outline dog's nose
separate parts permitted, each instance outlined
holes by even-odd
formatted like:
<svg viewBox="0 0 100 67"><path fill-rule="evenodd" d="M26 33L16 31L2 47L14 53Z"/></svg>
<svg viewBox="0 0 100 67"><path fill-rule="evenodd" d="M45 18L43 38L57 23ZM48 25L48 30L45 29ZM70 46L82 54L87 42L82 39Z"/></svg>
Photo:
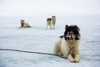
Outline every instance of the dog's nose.
<svg viewBox="0 0 100 67"><path fill-rule="evenodd" d="M71 38L67 37L67 41L68 40Z"/></svg>
<svg viewBox="0 0 100 67"><path fill-rule="evenodd" d="M69 36L68 35L67 40L71 40L71 36Z"/></svg>

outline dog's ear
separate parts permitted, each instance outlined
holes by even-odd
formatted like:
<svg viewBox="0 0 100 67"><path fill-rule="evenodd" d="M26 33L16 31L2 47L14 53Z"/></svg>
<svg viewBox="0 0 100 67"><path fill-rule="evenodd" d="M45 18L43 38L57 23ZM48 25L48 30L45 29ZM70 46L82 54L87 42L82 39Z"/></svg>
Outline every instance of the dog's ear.
<svg viewBox="0 0 100 67"><path fill-rule="evenodd" d="M76 24L74 27L78 32L80 30Z"/></svg>
<svg viewBox="0 0 100 67"><path fill-rule="evenodd" d="M19 21L23 21L25 20L21 20Z"/></svg>
<svg viewBox="0 0 100 67"><path fill-rule="evenodd" d="M67 24L65 27L65 31L68 27L68 26Z"/></svg>

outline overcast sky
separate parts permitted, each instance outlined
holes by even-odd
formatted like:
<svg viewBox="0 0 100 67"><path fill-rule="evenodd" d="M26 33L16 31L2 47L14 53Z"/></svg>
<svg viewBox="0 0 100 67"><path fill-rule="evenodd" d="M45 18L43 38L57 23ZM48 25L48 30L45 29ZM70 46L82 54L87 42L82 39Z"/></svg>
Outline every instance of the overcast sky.
<svg viewBox="0 0 100 67"><path fill-rule="evenodd" d="M30 16L39 15L54 14L100 14L100 0L0 0L0 16L5 15L12 16L16 15L18 16L22 15L20 16Z"/></svg>

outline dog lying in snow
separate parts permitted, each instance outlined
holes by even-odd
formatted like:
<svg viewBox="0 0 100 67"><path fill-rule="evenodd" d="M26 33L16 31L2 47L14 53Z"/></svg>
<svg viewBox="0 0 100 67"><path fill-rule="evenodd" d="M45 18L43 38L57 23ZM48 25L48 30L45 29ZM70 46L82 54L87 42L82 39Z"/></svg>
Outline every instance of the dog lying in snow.
<svg viewBox="0 0 100 67"><path fill-rule="evenodd" d="M21 27L19 28L30 28L31 26L23 20L19 20L21 21Z"/></svg>
<svg viewBox="0 0 100 67"><path fill-rule="evenodd" d="M79 56L79 42L80 42L80 33L79 33L79 28L75 25L74 26L72 25L72 26L69 26L67 25L65 26L65 31L63 36L60 36L60 38L57 39L57 41L55 42L55 45L54 45L54 52L56 55L63 55L66 58L68 57L68 59L70 62L79 62L80 59L80 56ZM68 55L69 51L70 51L70 48L73 48L71 51L70 54ZM74 48L73 47L74 47ZM68 55L68 56L67 55Z"/></svg>

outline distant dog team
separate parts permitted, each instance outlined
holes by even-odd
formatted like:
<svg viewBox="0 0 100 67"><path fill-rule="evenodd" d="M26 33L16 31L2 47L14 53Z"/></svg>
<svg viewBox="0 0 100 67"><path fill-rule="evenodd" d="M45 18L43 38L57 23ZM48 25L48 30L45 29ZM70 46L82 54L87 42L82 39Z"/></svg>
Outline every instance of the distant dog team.
<svg viewBox="0 0 100 67"><path fill-rule="evenodd" d="M63 56L66 58L69 58L67 59L71 62L79 62L80 58L79 51L80 35L78 26L74 25L72 25L70 26L66 25L65 27L65 31L63 36L60 36L57 40L54 45L54 54L58 55ZM52 16L52 18L47 18L47 25L46 29L48 29L48 25L50 29L55 29L56 17L57 16ZM19 28L30 28L31 26L23 20L21 20L21 27ZM74 48L71 50L69 49Z"/></svg>
<svg viewBox="0 0 100 67"><path fill-rule="evenodd" d="M47 30L49 26L50 29L55 29L56 17L57 16L52 16L52 18L47 18L47 24L46 28ZM21 20L21 24L20 28L30 28L31 26L23 20Z"/></svg>

